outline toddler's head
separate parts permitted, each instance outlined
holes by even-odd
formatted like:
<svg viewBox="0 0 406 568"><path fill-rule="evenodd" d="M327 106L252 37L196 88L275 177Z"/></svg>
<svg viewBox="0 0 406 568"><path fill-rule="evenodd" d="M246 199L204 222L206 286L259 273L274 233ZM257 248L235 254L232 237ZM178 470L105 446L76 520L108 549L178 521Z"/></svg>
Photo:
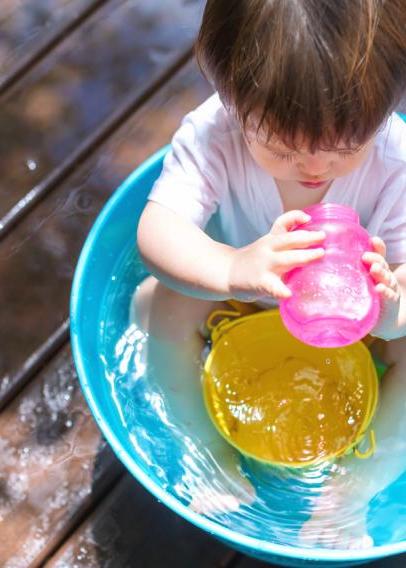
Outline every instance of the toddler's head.
<svg viewBox="0 0 406 568"><path fill-rule="evenodd" d="M287 162L307 153L315 159L305 173L313 180L328 174L344 175L364 159L368 149L368 143L404 95L406 83L406 0L208 0L197 44L197 54L201 67L213 82L226 106L236 115L256 159L266 167L269 161L274 160L283 177ZM317 162L317 153L333 153L339 158L333 172L323 172L327 162Z"/></svg>

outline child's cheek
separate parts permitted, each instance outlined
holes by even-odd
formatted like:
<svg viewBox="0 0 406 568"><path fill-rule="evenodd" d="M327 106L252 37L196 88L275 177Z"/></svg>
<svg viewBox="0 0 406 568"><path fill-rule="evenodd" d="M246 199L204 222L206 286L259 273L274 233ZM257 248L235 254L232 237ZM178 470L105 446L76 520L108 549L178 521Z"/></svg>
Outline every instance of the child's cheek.
<svg viewBox="0 0 406 568"><path fill-rule="evenodd" d="M343 166L348 170L343 173L346 174L358 168L365 162L369 155L374 144L369 143L364 149L357 153L349 159L342 159Z"/></svg>

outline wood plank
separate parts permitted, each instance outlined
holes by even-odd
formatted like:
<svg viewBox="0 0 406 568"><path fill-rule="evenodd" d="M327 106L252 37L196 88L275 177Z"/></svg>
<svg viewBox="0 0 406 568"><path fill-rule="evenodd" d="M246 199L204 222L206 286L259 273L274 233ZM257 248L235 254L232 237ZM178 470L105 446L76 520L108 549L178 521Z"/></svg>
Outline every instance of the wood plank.
<svg viewBox="0 0 406 568"><path fill-rule="evenodd" d="M86 511L122 473L122 469L101 435L82 396L68 346L65 347L29 387L0 414L0 449L1 453L0 472L0 564L3 568L21 567L33 568L40 565L43 560L67 534Z"/></svg>
<svg viewBox="0 0 406 568"><path fill-rule="evenodd" d="M129 97L139 94L191 46L196 34L203 0L171 0L171 10L160 0L111 0L108 4L68 38L18 84L7 96L0 107L0 122L2 133L0 140L0 168L2 172L0 183L0 218L18 203L19 210L28 204L23 198L35 186L48 176Z"/></svg>
<svg viewBox="0 0 406 568"><path fill-rule="evenodd" d="M53 25L48 28L44 28L37 42L29 46L16 60L7 72L0 74L0 96L2 96L18 82L28 72L52 50L64 40L71 33L80 26L109 0L90 0L80 9L75 11L72 17L66 17L59 23L55 26ZM60 10L61 14L65 14L64 10ZM38 7L35 4L33 12Z"/></svg>
<svg viewBox="0 0 406 568"><path fill-rule="evenodd" d="M37 373L43 369L62 347L68 343L70 331L70 321L67 319L37 348L17 371L13 377L13 382L16 388L7 390L8 396L5 396L6 389L8 382L8 376L0 383L0 389L4 396L1 399L0 410L7 405L9 401L21 391L25 386Z"/></svg>
<svg viewBox="0 0 406 568"><path fill-rule="evenodd" d="M7 234L27 216L32 209L60 184L105 142L111 134L115 132L145 101L162 87L192 56L192 48L178 59L141 92L131 96L115 111L90 135L83 141L77 144L75 150L44 179L33 188L14 206L0 219L0 240L4 239Z"/></svg>
<svg viewBox="0 0 406 568"><path fill-rule="evenodd" d="M47 568L108 568L132 568L136 566L144 568L151 568L175 566L179 568L198 568L220 566L222 558L228 554L228 549L221 543L184 520L163 505L159 503L128 474L112 492L90 518L81 526L45 566Z"/></svg>
<svg viewBox="0 0 406 568"><path fill-rule="evenodd" d="M68 303L72 277L79 253L85 238L96 216L111 193L132 170L158 148L167 143L185 113L197 105L209 95L210 89L198 72L195 64L191 63L174 77L172 81L133 116L125 126L121 128L111 140L73 176L55 191L0 243L0 305L0 342L1 348L0 363L0 400L9 397L18 382L18 370L30 356L62 323L68 315Z"/></svg>
<svg viewBox="0 0 406 568"><path fill-rule="evenodd" d="M1 0L0 23L0 82L28 53L38 49L38 46L46 42L49 35L75 17L89 2L88 0L34 0Z"/></svg>

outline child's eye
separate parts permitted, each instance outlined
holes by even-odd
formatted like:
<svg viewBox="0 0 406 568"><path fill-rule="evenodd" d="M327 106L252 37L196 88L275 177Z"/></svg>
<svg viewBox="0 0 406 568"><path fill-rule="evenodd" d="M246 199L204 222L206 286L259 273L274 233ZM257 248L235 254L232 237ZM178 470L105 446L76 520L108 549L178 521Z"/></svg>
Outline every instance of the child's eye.
<svg viewBox="0 0 406 568"><path fill-rule="evenodd" d="M358 152L350 151L342 151L338 153L341 158L348 158L353 156Z"/></svg>
<svg viewBox="0 0 406 568"><path fill-rule="evenodd" d="M345 150L340 150L338 153L340 157L345 158L351 157L355 155L360 152L363 148L365 146L359 146L361 147Z"/></svg>
<svg viewBox="0 0 406 568"><path fill-rule="evenodd" d="M284 153L286 154L277 153L271 150L269 150L272 156L277 159L284 161L292 161L295 155L295 153Z"/></svg>

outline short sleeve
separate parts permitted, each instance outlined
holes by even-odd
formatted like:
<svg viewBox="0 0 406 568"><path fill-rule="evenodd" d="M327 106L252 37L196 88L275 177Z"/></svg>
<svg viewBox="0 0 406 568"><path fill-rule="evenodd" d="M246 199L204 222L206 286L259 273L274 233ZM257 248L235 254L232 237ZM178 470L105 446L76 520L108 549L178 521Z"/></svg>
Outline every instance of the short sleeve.
<svg viewBox="0 0 406 568"><path fill-rule="evenodd" d="M216 134L216 127L211 120L206 124L201 120L195 120L195 113L192 112L184 118L181 126L173 138L170 150L165 158L162 174L154 185L148 198L170 209L201 228L204 229L211 216L215 213L221 200L221 194L227 183L223 155Z"/></svg>
<svg viewBox="0 0 406 568"><path fill-rule="evenodd" d="M402 171L390 179L385 188L383 198L379 203L368 227L370 234L378 236L383 239L387 248L386 260L391 264L401 264L406 263L406 171Z"/></svg>

